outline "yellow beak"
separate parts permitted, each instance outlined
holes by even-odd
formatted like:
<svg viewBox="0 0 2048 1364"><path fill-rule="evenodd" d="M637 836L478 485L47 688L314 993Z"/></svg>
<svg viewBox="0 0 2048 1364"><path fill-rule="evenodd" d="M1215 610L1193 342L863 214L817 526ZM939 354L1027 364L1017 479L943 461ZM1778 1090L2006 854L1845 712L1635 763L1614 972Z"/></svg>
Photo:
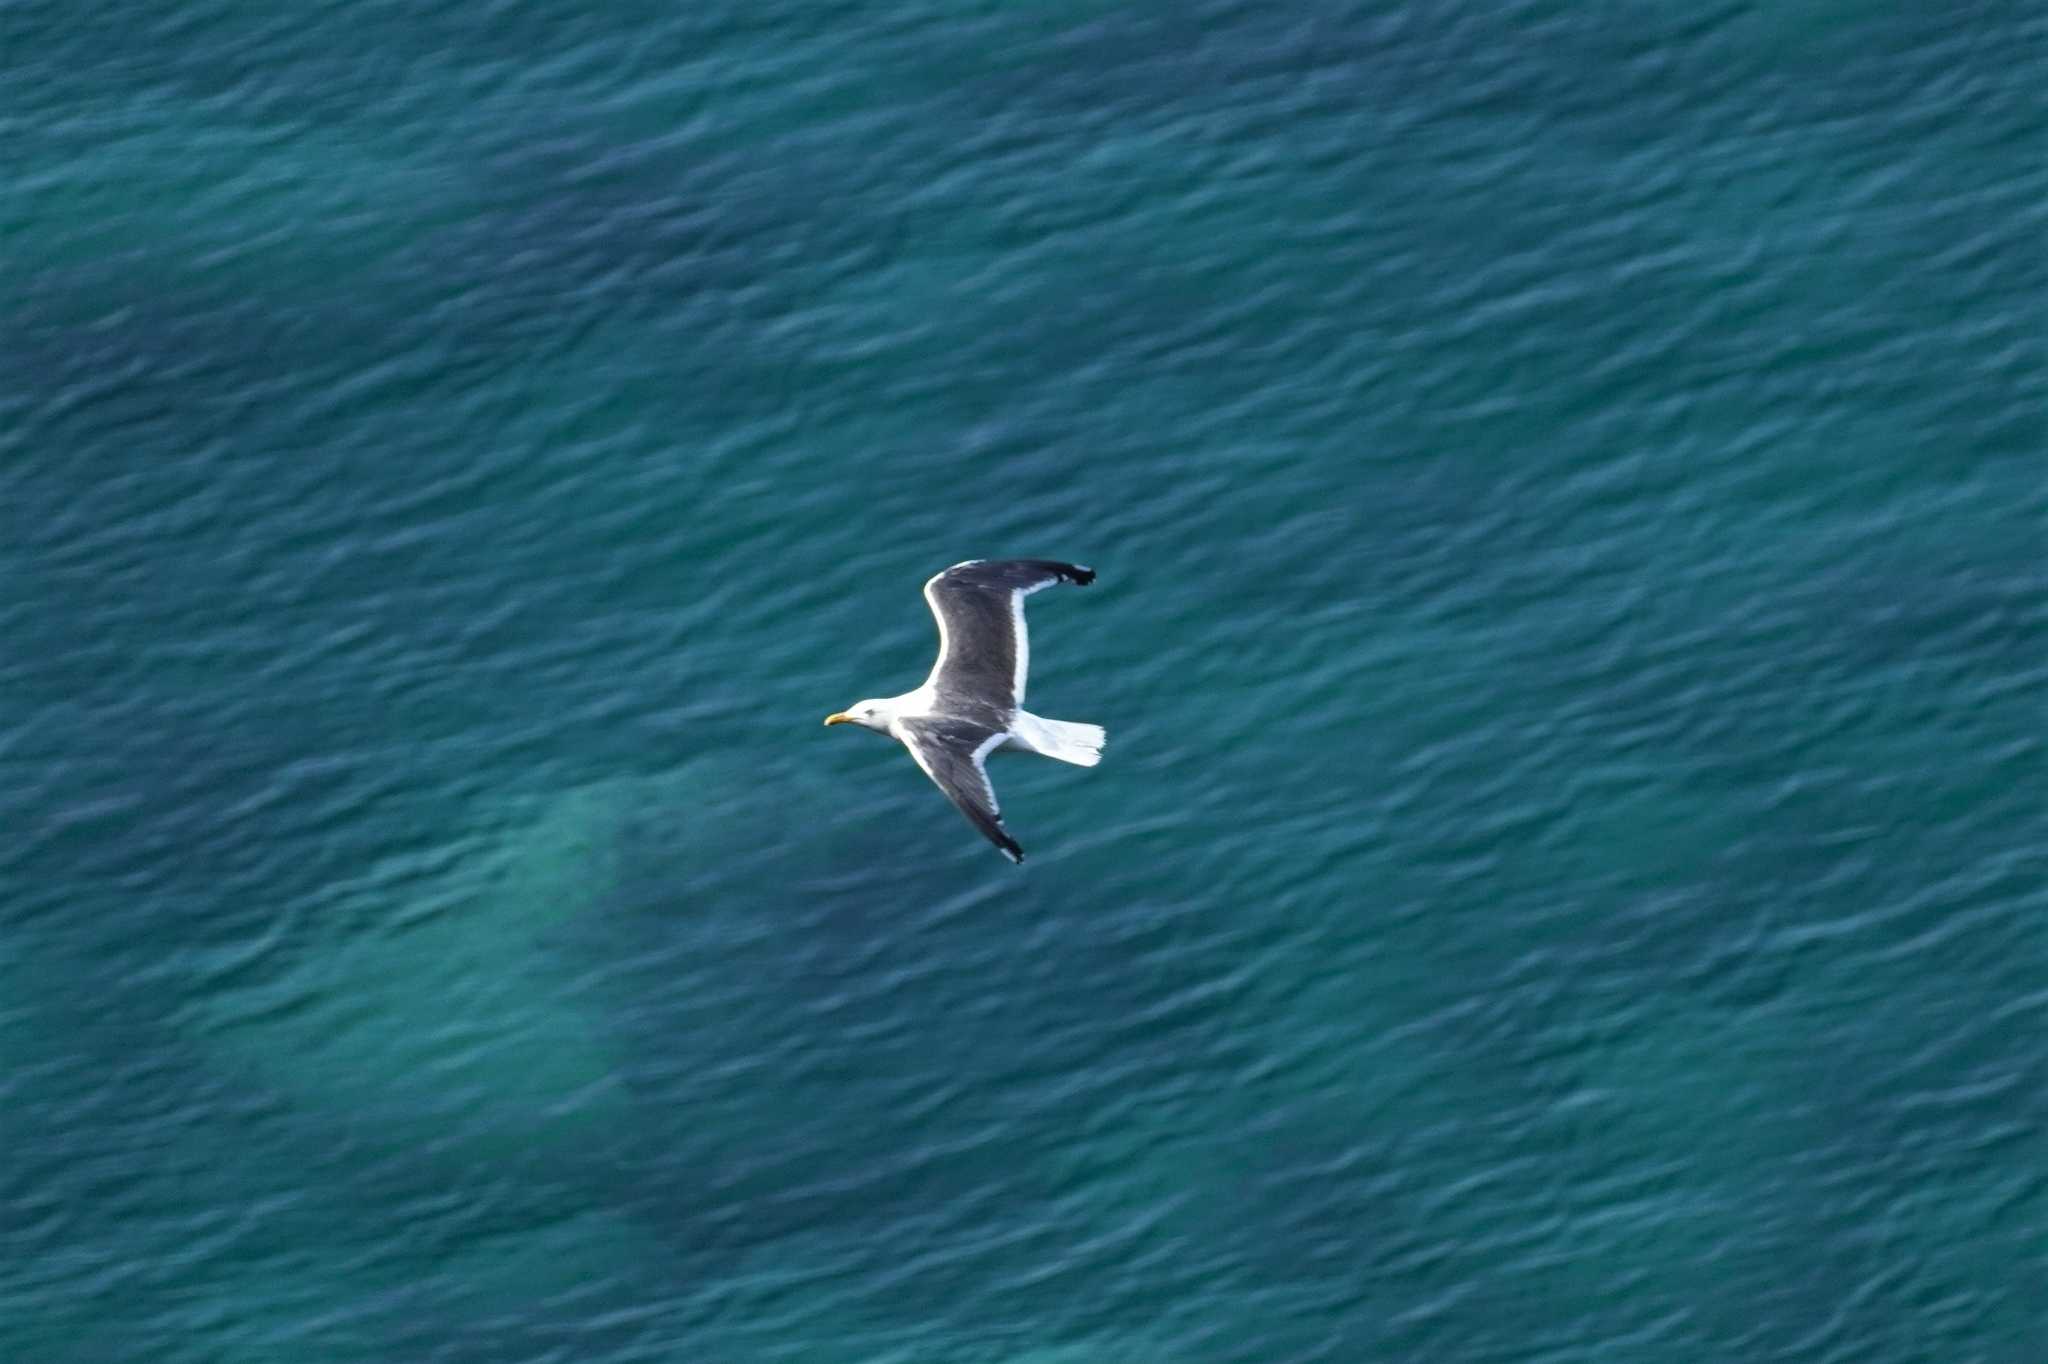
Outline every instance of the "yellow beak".
<svg viewBox="0 0 2048 1364"><path fill-rule="evenodd" d="M824 725L829 726L844 723L852 723L854 718L844 712L829 714L823 721Z"/></svg>

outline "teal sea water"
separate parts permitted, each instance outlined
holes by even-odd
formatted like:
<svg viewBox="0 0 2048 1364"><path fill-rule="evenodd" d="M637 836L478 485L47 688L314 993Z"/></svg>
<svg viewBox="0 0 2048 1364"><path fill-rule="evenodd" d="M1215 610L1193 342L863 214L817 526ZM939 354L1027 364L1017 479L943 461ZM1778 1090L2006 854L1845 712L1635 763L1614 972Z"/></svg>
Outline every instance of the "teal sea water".
<svg viewBox="0 0 2048 1364"><path fill-rule="evenodd" d="M1293 1361L2031 1361L2043 1358L2048 572L2044 567L2044 22L2036 6L1781 4L988 5L30 4L0 8L0 1361L177 1364L1289 1364ZM934 646L918 583L958 558L1018 553L1092 563L1098 584L1035 598L1033 709L1110 728L1103 767L998 761L1005 813L1032 859L1009 867L893 748L820 717L921 679Z"/></svg>

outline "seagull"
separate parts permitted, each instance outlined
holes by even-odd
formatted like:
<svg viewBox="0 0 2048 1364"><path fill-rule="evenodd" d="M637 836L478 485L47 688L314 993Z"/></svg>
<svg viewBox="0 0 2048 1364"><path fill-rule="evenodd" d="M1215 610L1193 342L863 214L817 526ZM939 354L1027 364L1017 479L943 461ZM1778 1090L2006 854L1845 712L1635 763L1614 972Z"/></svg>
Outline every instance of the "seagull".
<svg viewBox="0 0 2048 1364"><path fill-rule="evenodd" d="M1090 768L1099 763L1107 732L1098 725L1046 719L1023 709L1029 653L1023 598L1055 583L1090 584L1097 575L1088 567L1045 559L968 560L937 573L924 584L923 593L937 622L940 652L929 676L918 689L895 697L864 700L825 718L824 725L855 724L896 738L967 819L1014 864L1022 862L1025 851L1005 829L984 762L997 749L1019 750Z"/></svg>

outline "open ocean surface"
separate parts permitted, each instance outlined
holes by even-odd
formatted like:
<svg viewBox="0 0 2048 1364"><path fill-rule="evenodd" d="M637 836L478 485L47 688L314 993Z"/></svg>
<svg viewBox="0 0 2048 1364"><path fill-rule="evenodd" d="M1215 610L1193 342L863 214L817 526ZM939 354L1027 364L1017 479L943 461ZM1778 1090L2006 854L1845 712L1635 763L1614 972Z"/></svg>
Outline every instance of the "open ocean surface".
<svg viewBox="0 0 2048 1364"><path fill-rule="evenodd" d="M1290 1364L1294 1361L2013 1361L2046 1359L2048 1133L2048 440L2048 17L2025 3L1195 5L1160 14L1124 4L30 4L0 4L0 1350L4 1364ZM1098 584L1035 599L1033 709L1110 728L1100 769L1003 759L994 772L1028 864L1006 865L893 747L819 719L922 679L935 643L918 584L958 558L1050 555L1095 565Z"/></svg>

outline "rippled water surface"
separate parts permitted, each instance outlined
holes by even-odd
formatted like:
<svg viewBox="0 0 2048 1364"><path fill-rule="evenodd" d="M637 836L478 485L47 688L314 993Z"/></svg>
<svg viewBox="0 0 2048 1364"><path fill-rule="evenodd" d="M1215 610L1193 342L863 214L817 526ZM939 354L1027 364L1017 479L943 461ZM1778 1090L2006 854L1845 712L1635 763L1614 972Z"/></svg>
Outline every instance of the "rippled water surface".
<svg viewBox="0 0 2048 1364"><path fill-rule="evenodd" d="M2044 24L2032 6L1403 4L1143 10L1126 5L246 4L0 6L0 1360L163 1363L1282 1364L1293 1361L2032 1361L2042 1357L2044 886ZM899 752L818 719L921 678L934 643L917 584L954 559L1000 553L1092 562L1100 582L1035 598L1033 708L1110 728L1104 766L995 765L1025 867L996 857Z"/></svg>

